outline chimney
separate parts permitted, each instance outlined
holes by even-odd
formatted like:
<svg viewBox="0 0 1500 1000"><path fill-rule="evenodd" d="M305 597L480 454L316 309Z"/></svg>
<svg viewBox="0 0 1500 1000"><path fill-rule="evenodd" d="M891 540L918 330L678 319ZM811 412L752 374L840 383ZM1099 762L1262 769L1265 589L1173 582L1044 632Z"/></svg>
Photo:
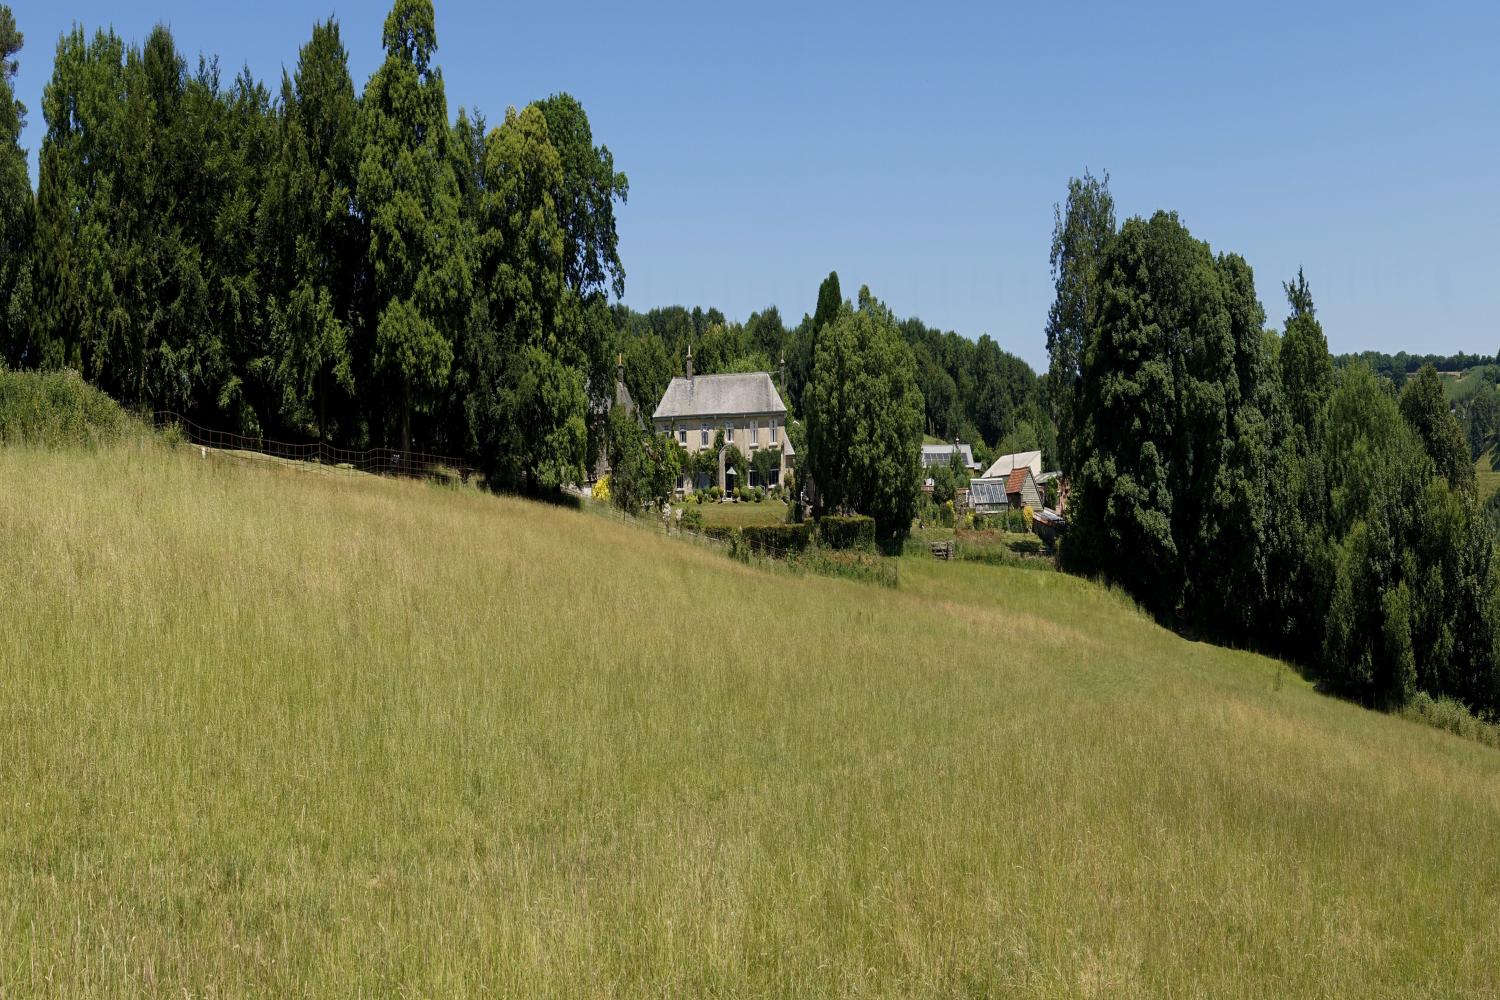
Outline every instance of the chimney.
<svg viewBox="0 0 1500 1000"><path fill-rule="evenodd" d="M779 381L779 390L783 396L787 393L786 370L784 355L782 355L779 362L779 369L778 373Z"/></svg>
<svg viewBox="0 0 1500 1000"><path fill-rule="evenodd" d="M693 369L693 364L691 344L689 344L687 349L686 366L686 377L690 382L693 378L694 374Z"/></svg>
<svg viewBox="0 0 1500 1000"><path fill-rule="evenodd" d="M623 384L624 371L623 358L623 353L617 353L617 366L616 368L617 382Z"/></svg>

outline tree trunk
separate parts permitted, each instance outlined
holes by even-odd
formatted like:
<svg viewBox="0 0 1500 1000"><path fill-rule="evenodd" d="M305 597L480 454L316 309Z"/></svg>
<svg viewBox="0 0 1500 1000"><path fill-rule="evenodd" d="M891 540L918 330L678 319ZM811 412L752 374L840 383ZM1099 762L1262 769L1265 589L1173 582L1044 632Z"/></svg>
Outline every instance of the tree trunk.
<svg viewBox="0 0 1500 1000"><path fill-rule="evenodd" d="M403 379L401 394L402 403L401 408L402 419L401 426L401 446L403 461L410 448L410 410L411 412L409 382Z"/></svg>

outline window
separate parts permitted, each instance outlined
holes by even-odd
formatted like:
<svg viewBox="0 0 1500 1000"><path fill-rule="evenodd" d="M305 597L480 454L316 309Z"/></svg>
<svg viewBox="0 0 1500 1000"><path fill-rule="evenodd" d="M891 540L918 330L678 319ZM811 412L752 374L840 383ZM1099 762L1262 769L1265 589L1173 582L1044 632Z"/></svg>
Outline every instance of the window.
<svg viewBox="0 0 1500 1000"><path fill-rule="evenodd" d="M773 418L769 420L768 427L770 444L774 445L778 443L777 434L777 421Z"/></svg>
<svg viewBox="0 0 1500 1000"><path fill-rule="evenodd" d="M706 423L701 426L701 436L700 445L706 447L710 444L709 427Z"/></svg>
<svg viewBox="0 0 1500 1000"><path fill-rule="evenodd" d="M749 425L750 445L751 450L755 450L758 446L759 430L759 421L751 421Z"/></svg>
<svg viewBox="0 0 1500 1000"><path fill-rule="evenodd" d="M732 443L734 440L734 426L731 424L725 424L725 439L726 443Z"/></svg>
<svg viewBox="0 0 1500 1000"><path fill-rule="evenodd" d="M678 428L678 440L681 445L686 445L688 433L686 427Z"/></svg>

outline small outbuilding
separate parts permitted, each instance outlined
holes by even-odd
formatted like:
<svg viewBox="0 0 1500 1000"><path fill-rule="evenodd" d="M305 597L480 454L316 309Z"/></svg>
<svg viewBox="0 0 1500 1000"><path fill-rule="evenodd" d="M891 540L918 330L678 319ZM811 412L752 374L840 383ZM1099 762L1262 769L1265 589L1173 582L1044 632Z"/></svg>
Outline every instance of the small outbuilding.
<svg viewBox="0 0 1500 1000"><path fill-rule="evenodd" d="M1042 494L1030 467L1026 465L1021 465L1010 472L1006 479L1004 488L1009 507L1016 509L1026 506L1036 511L1043 508Z"/></svg>

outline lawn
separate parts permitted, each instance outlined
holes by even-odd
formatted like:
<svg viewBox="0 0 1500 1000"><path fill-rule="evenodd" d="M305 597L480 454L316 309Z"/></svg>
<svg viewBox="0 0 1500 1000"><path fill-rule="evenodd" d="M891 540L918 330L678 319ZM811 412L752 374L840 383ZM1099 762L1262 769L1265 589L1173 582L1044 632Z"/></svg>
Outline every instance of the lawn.
<svg viewBox="0 0 1500 1000"><path fill-rule="evenodd" d="M725 525L737 527L786 523L788 504L778 499L767 498L758 503L752 502L707 502L700 504L692 502L681 505L686 510L697 509L702 515L704 525Z"/></svg>
<svg viewBox="0 0 1500 1000"><path fill-rule="evenodd" d="M1273 660L1184 640L1154 625L1117 593L1066 575L906 557L897 590L746 567L715 551L576 511L417 483L304 473L137 442L90 452L0 451L0 995L347 996L1496 996L1500 979L1500 751L1323 696Z"/></svg>

